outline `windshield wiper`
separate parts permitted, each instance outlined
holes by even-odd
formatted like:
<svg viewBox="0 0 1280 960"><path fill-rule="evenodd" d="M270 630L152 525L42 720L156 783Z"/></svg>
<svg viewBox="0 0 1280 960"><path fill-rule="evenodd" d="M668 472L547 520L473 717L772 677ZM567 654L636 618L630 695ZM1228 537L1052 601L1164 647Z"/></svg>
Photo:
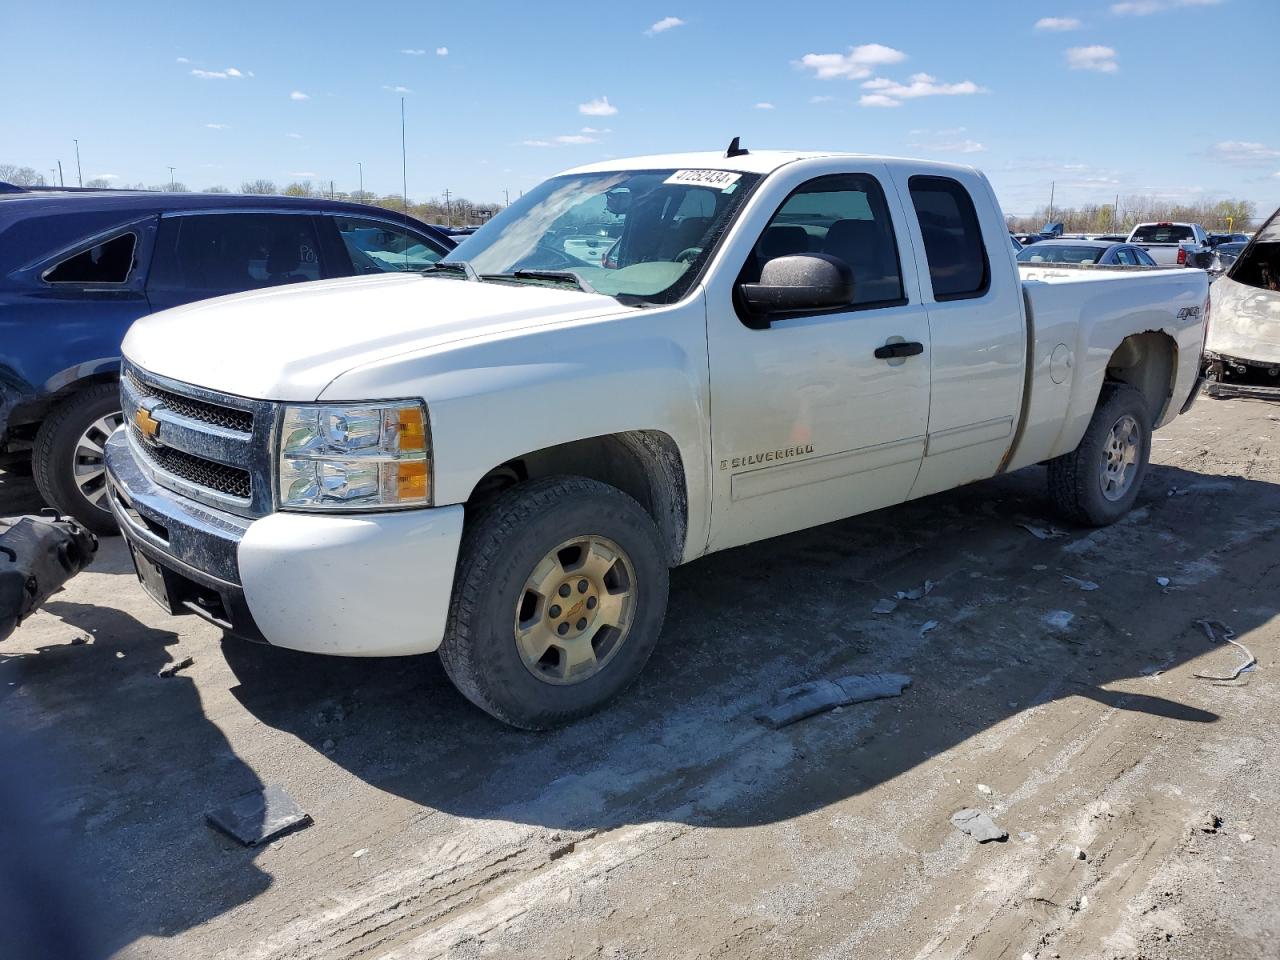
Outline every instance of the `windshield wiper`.
<svg viewBox="0 0 1280 960"><path fill-rule="evenodd" d="M420 273L443 272L454 273L460 275L465 279L478 281L479 277L470 262L458 260L456 261L441 261L428 265Z"/></svg>
<svg viewBox="0 0 1280 960"><path fill-rule="evenodd" d="M589 282L575 272L570 271L531 269L519 269L509 273L489 274L481 275L480 279L485 280L493 279L502 280L535 280L557 282L571 282L584 292L593 294L598 292Z"/></svg>

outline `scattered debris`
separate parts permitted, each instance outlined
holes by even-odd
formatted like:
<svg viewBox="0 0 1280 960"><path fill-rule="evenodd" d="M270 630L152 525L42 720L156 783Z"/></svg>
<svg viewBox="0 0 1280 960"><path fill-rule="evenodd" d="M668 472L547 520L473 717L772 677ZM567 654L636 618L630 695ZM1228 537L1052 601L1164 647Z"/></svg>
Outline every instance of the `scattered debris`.
<svg viewBox="0 0 1280 960"><path fill-rule="evenodd" d="M895 600L917 600L922 598L933 590L936 585L935 582L926 579L921 587L913 589L909 591L898 591L895 595Z"/></svg>
<svg viewBox="0 0 1280 960"><path fill-rule="evenodd" d="M194 658L191 656L186 656L180 660L171 662L162 667L157 673L157 677L162 678L166 678L174 676L178 672L187 668L194 664Z"/></svg>
<svg viewBox="0 0 1280 960"><path fill-rule="evenodd" d="M978 783L976 788L978 792L984 795L991 795L993 791L989 785Z"/></svg>
<svg viewBox="0 0 1280 960"><path fill-rule="evenodd" d="M1243 843L1248 843L1254 840L1254 836L1248 833L1240 833L1238 836L1240 841Z"/></svg>
<svg viewBox="0 0 1280 960"><path fill-rule="evenodd" d="M919 636L923 637L927 633L935 629L939 626L939 622L935 620L930 620L923 623L918 632Z"/></svg>
<svg viewBox="0 0 1280 960"><path fill-rule="evenodd" d="M1093 581L1080 579L1069 575L1064 575L1062 579L1064 583L1074 584L1082 591L1093 591L1099 589L1099 584Z"/></svg>
<svg viewBox="0 0 1280 960"><path fill-rule="evenodd" d="M1041 572L1047 570L1047 565L1043 564L1035 564L1031 567L1033 571Z"/></svg>
<svg viewBox="0 0 1280 960"><path fill-rule="evenodd" d="M1043 540L1047 540L1056 539L1068 536L1066 532L1053 527L1046 528L1024 523L1017 524L1029 532L1038 539Z"/></svg>
<svg viewBox="0 0 1280 960"><path fill-rule="evenodd" d="M72 637L71 644L73 646L84 645L90 643L90 636L83 634Z"/></svg>
<svg viewBox="0 0 1280 960"><path fill-rule="evenodd" d="M1036 834L1026 831L1022 831L1018 834L1021 841L1028 843L1034 843L1038 839Z"/></svg>
<svg viewBox="0 0 1280 960"><path fill-rule="evenodd" d="M871 611L874 614L891 614L897 607L897 601L885 598L876 602Z"/></svg>
<svg viewBox="0 0 1280 960"><path fill-rule="evenodd" d="M1008 832L998 828L989 815L976 809L967 808L957 812L950 818L953 825L966 834L971 836L980 843L991 841L1005 841L1008 837Z"/></svg>
<svg viewBox="0 0 1280 960"><path fill-rule="evenodd" d="M1216 833L1219 828L1223 825L1223 819L1216 814L1208 813L1201 820L1197 827L1201 832L1208 833Z"/></svg>
<svg viewBox="0 0 1280 960"><path fill-rule="evenodd" d="M225 806L206 812L206 819L210 824L226 833L246 846L256 846L292 829L309 825L313 820L287 793L282 786L272 785L240 795Z"/></svg>
<svg viewBox="0 0 1280 960"><path fill-rule="evenodd" d="M816 714L849 704L872 700L899 696L905 688L911 684L911 677L906 675L877 673L853 675L834 680L821 680L800 684L780 691L775 706L757 715L757 719L771 727L777 729Z"/></svg>
<svg viewBox="0 0 1280 960"><path fill-rule="evenodd" d="M1168 587L1171 581L1168 577L1161 576L1156 578L1157 584L1161 587Z"/></svg>
<svg viewBox="0 0 1280 960"><path fill-rule="evenodd" d="M1251 669L1257 662L1255 657L1245 646L1234 639L1236 635L1233 630L1218 620L1200 619L1195 621L1204 631L1208 639L1212 642L1220 638L1215 633L1215 627L1222 632L1221 639L1238 647L1244 652L1246 659L1230 676L1220 676L1192 673L1196 678L1220 681L1233 681L1239 677L1241 673Z"/></svg>
<svg viewBox="0 0 1280 960"><path fill-rule="evenodd" d="M1084 861L1088 859L1087 851L1079 847L1075 847L1073 853L1073 858L1077 860Z"/></svg>
<svg viewBox="0 0 1280 960"><path fill-rule="evenodd" d="M369 852L367 848L361 848L353 853L352 858L357 859L361 858Z"/></svg>
<svg viewBox="0 0 1280 960"><path fill-rule="evenodd" d="M1045 625L1058 630L1068 630L1075 616L1070 612L1062 610L1055 610L1048 613L1041 619Z"/></svg>

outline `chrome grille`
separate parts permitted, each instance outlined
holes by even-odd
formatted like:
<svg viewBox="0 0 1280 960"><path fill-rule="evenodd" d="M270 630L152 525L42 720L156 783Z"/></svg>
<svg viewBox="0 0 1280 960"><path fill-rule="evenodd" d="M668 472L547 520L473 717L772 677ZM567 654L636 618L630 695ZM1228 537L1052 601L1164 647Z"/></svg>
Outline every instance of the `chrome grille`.
<svg viewBox="0 0 1280 960"><path fill-rule="evenodd" d="M244 469L219 463L172 448L152 445L144 439L137 427L131 424L130 428L135 444L135 449L140 449L145 457L167 472L183 480L228 496L246 500L252 498L252 482L250 473Z"/></svg>
<svg viewBox="0 0 1280 960"><path fill-rule="evenodd" d="M167 408L180 415L196 421L243 433L253 433L253 413L222 406L178 394L141 380L133 368L126 375L140 397L155 398Z"/></svg>
<svg viewBox="0 0 1280 960"><path fill-rule="evenodd" d="M183 497L247 518L263 517L274 509L272 453L279 405L180 382L140 369L126 361L121 380L121 402L128 428L128 438L136 459L155 483Z"/></svg>

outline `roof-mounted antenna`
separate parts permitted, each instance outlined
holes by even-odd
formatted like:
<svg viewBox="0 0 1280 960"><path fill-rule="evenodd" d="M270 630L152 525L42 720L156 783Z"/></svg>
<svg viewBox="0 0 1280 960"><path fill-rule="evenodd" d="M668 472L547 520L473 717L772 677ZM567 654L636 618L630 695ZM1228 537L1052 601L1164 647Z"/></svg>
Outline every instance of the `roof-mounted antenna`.
<svg viewBox="0 0 1280 960"><path fill-rule="evenodd" d="M735 136L731 141L725 153L725 158L732 158L749 154L748 149L740 147L740 137Z"/></svg>

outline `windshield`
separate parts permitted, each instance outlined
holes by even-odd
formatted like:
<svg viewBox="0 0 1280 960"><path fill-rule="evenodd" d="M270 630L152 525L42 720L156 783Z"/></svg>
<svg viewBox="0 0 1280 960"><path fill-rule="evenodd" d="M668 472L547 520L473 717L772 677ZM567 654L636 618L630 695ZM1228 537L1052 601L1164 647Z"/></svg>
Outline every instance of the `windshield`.
<svg viewBox="0 0 1280 960"><path fill-rule="evenodd" d="M1166 224L1145 224L1136 228L1130 242L1159 243L1174 243L1194 240L1194 231L1190 226Z"/></svg>
<svg viewBox="0 0 1280 960"><path fill-rule="evenodd" d="M453 250L443 262L466 262L482 280L498 276L532 282L547 282L547 277L514 277L516 271L552 271L572 273L598 292L632 302L674 302L688 290L760 175L725 171L668 169L574 174L552 178L521 198Z"/></svg>
<svg viewBox="0 0 1280 960"><path fill-rule="evenodd" d="M1096 263L1103 253L1105 248L1090 246L1057 245L1043 242L1024 248L1017 255L1017 259L1021 262L1070 263Z"/></svg>

